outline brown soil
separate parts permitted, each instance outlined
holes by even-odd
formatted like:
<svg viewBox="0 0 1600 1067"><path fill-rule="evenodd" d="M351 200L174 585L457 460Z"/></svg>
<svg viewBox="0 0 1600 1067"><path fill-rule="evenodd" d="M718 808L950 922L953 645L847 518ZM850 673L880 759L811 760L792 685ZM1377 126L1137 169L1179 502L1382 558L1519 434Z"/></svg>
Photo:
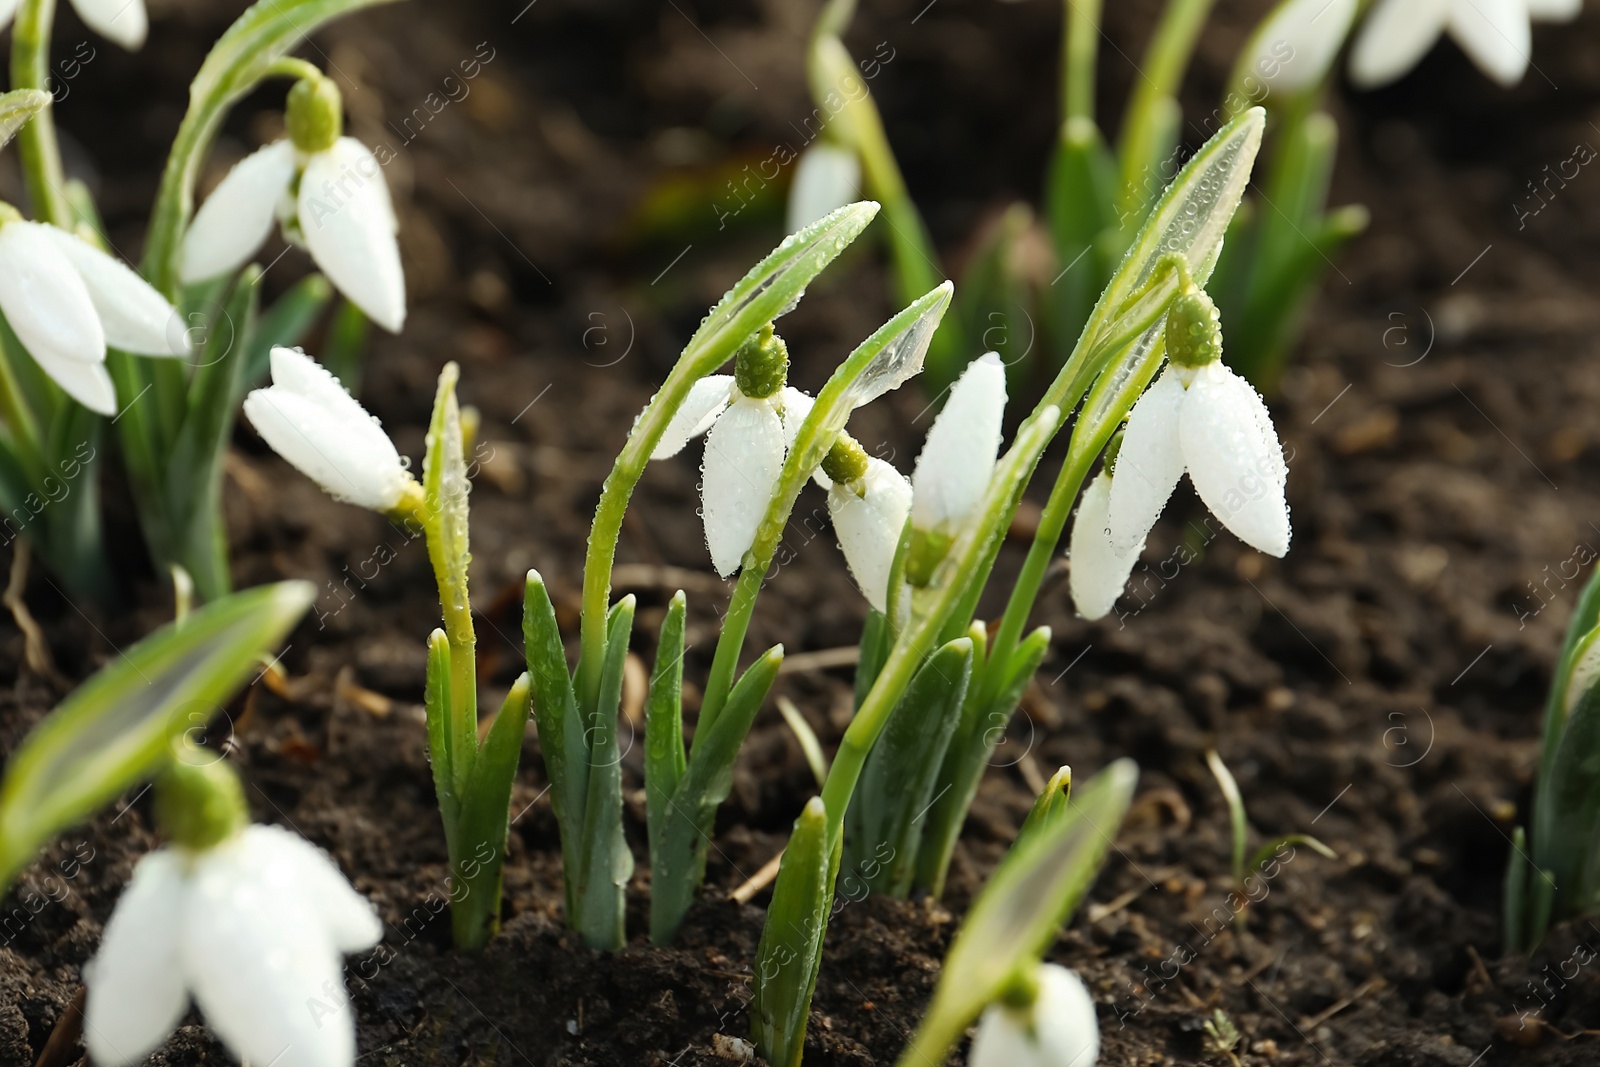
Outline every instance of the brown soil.
<svg viewBox="0 0 1600 1067"><path fill-rule="evenodd" d="M1295 547L1281 564L1217 535L1185 489L1158 528L1119 620L1076 621L1059 582L1039 607L1056 643L974 806L944 902L852 902L832 925L808 1040L808 1065L891 1064L924 1006L952 929L1028 807L1034 778L1066 762L1082 776L1123 755L1143 768L1140 796L1101 879L1052 956L1084 972L1100 1001L1105 1064L1227 1061L1206 1050L1202 1021L1220 1007L1243 1034L1247 1064L1589 1064L1600 1010L1591 924L1566 925L1532 959L1500 957L1498 907L1509 832L1526 811L1543 693L1576 587L1571 575L1600 546L1595 330L1600 324L1600 179L1584 171L1533 217L1527 184L1600 137L1600 11L1535 36L1537 68L1514 93L1497 91L1445 45L1399 88L1335 101L1345 145L1334 201L1369 204L1374 225L1333 268L1274 411L1291 453ZM447 358L463 362L463 396L484 414L472 534L486 704L518 673L517 589L529 566L546 574L570 623L596 489L631 420L707 306L779 237L780 191L735 197L727 183L798 135L790 123L808 114L799 51L813 4L529 5L406 5L356 16L303 50L342 77L356 136L389 144L414 308L404 337L375 340L363 395L409 455L419 456L434 376ZM747 1036L748 979L766 897L735 905L725 895L775 854L814 783L779 716L762 713L719 822L705 896L674 949L644 941L643 801L636 748L627 758L629 836L642 856L625 952L595 956L561 928L559 854L535 737L516 785L503 934L477 958L452 952L440 909L446 860L422 744L423 639L438 615L422 550L376 518L330 501L240 430L226 494L238 585L306 576L324 593L285 651L290 694L255 691L228 711L253 812L326 846L389 923L385 946L349 966L363 1064L721 1064L716 1035ZM1033 198L1051 135L1058 10L1041 2L887 0L861 15L852 46L895 53L874 85L911 184L949 255L1011 197ZM33 1064L58 1023L135 859L154 844L147 798L133 798L55 845L4 902L4 914L55 897L5 930L0 956L0 1065ZM59 111L75 170L93 177L115 237L132 253L190 72L226 17L198 3L158 13L150 49L130 58L103 41ZM637 647L647 660L668 595L680 584L691 594L689 680L703 678L726 586L710 574L699 531L692 458L651 468L624 536L619 577L640 596ZM796 522L795 559L765 592L750 647L782 641L792 655L851 644L864 610L827 535L811 543ZM878 252L851 252L782 324L808 387L889 312ZM1338 850L1337 862L1299 850L1244 921L1226 921L1228 818L1202 755L1214 743L1238 778L1260 837L1312 832ZM171 597L146 572L135 612L111 616L67 601L37 572L28 592L65 676L81 678L169 614ZM7 752L63 691L21 671L21 635L0 628L0 749ZM1222 4L1191 79L1190 115L1208 114L1234 50L1263 3ZM849 670L786 673L778 684L829 743L849 718ZM907 463L928 417L911 388L858 415L851 429ZM1154 4L1112 5L1101 81L1109 105L1123 100ZM265 90L234 118L212 172L269 135L280 89ZM154 1062L221 1062L226 1054L193 1017ZM138 560L126 505L112 501L119 551ZM292 252L270 274L281 285L306 268ZM64 10L60 53L85 36Z"/></svg>

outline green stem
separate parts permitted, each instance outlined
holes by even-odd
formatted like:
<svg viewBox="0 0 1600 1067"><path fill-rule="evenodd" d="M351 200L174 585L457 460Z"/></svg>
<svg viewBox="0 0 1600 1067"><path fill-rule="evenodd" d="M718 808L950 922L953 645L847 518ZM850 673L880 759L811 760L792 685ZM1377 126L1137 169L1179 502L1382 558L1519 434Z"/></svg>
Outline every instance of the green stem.
<svg viewBox="0 0 1600 1067"><path fill-rule="evenodd" d="M1066 0L1066 24L1063 43L1062 110L1064 120L1079 118L1094 120L1096 62L1100 32L1101 0Z"/></svg>
<svg viewBox="0 0 1600 1067"><path fill-rule="evenodd" d="M60 226L69 226L71 215L65 192L65 179L51 107L46 107L19 131L16 140L36 220ZM32 88L49 92L49 55L56 0L23 0L17 12L13 29L12 68L12 89Z"/></svg>
<svg viewBox="0 0 1600 1067"><path fill-rule="evenodd" d="M702 702L697 732L708 729L722 709L733 686L739 658L772 552L768 551L756 561L758 565L742 568L723 621Z"/></svg>

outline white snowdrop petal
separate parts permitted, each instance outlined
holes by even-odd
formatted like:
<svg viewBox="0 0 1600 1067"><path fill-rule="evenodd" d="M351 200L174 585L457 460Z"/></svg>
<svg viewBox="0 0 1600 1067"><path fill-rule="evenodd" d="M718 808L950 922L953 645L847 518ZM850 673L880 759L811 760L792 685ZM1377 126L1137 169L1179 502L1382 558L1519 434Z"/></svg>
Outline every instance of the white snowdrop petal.
<svg viewBox="0 0 1600 1067"><path fill-rule="evenodd" d="M297 894L298 867L285 861L275 842L263 843L259 832L270 828L250 827L237 838L200 856L191 884L191 908L185 922L180 951L193 993L209 1027L244 1061L281 1067L351 1067L355 1051L354 1022L344 985L342 960L310 903Z"/></svg>
<svg viewBox="0 0 1600 1067"><path fill-rule="evenodd" d="M1531 54L1531 30L1526 0L1451 0L1449 26L1452 37L1483 72L1506 88L1516 85L1526 73Z"/></svg>
<svg viewBox="0 0 1600 1067"><path fill-rule="evenodd" d="M1184 471L1184 460L1178 440L1179 414L1185 402L1185 391L1176 371L1169 365L1133 406L1128 419L1111 486L1108 515L1111 547L1119 553L1130 551L1143 544Z"/></svg>
<svg viewBox="0 0 1600 1067"><path fill-rule="evenodd" d="M651 455L651 460L662 460L675 455L684 448L691 439L707 431L732 399L733 375L716 374L701 378L692 385L684 401L674 413Z"/></svg>
<svg viewBox="0 0 1600 1067"><path fill-rule="evenodd" d="M83 281L42 224L16 221L0 226L0 306L15 333L43 370L75 399L101 414L115 414L115 396L104 368L105 338L95 306Z"/></svg>
<svg viewBox="0 0 1600 1067"><path fill-rule="evenodd" d="M1432 47L1447 25L1451 0L1379 0L1364 22L1351 52L1350 71L1352 80L1358 87L1366 89L1381 87L1397 80L1411 70Z"/></svg>
<svg viewBox="0 0 1600 1067"><path fill-rule="evenodd" d="M1143 542L1125 552L1117 552L1112 546L1108 529L1112 479L1103 471L1092 482L1084 494L1075 517L1069 544L1071 594L1078 614L1089 620L1099 619L1109 613L1124 589L1129 576L1143 549Z"/></svg>
<svg viewBox="0 0 1600 1067"><path fill-rule="evenodd" d="M1320 83L1335 59L1357 13L1357 0L1284 0L1251 38L1244 68L1274 90L1296 92Z"/></svg>
<svg viewBox="0 0 1600 1067"><path fill-rule="evenodd" d="M245 831L255 837L254 846L270 863L282 865L294 875L293 895L309 904L320 919L333 947L341 953L357 952L373 947L383 938L383 927L371 902L355 890L329 855L305 839L280 827L259 825Z"/></svg>
<svg viewBox="0 0 1600 1067"><path fill-rule="evenodd" d="M1250 384L1218 361L1199 370L1189 388L1179 423L1179 438L1191 481L1203 502L1241 540L1267 554L1281 558L1289 550L1290 526L1284 491L1287 474L1281 447L1263 400Z"/></svg>
<svg viewBox="0 0 1600 1067"><path fill-rule="evenodd" d="M392 332L399 332L406 316L404 279L396 236L396 221L380 165L374 154L354 138L341 137L329 150L312 155L306 163L298 196L299 221L310 255L333 285L377 324Z"/></svg>
<svg viewBox="0 0 1600 1067"><path fill-rule="evenodd" d="M198 210L185 233L181 253L181 279L187 284L219 276L242 267L266 240L274 223L277 205L292 181L296 165L293 143L283 139L251 153L232 168Z"/></svg>
<svg viewBox="0 0 1600 1067"><path fill-rule="evenodd" d="M1583 0L1527 0L1528 15L1533 19L1539 21L1565 22L1573 20L1582 12Z"/></svg>
<svg viewBox="0 0 1600 1067"><path fill-rule="evenodd" d="M326 408L305 397L278 386L251 391L242 405L247 418L270 447L335 498L377 511L388 511L397 505L405 489L407 477L392 442L369 422L365 426L376 433L331 419Z"/></svg>
<svg viewBox="0 0 1600 1067"><path fill-rule="evenodd" d="M182 1018L189 1002L179 958L180 931L187 911L181 856L163 849L140 859L108 922L95 957L83 970L87 993L84 1018L84 1040L93 1062L101 1067L114 1067L139 1062L165 1040Z"/></svg>
<svg viewBox="0 0 1600 1067"><path fill-rule="evenodd" d="M35 360L43 371L74 400L98 414L112 416L119 413L114 383L103 362L95 361L91 362L54 355L43 349L36 349Z"/></svg>
<svg viewBox="0 0 1600 1067"><path fill-rule="evenodd" d="M852 487L836 484L830 488L828 496L829 511L841 549L856 583L873 608L880 612L886 611L889 577L901 533L910 510L913 495L910 483L887 462L869 457L867 473L862 478L865 496L858 496Z"/></svg>
<svg viewBox="0 0 1600 1067"><path fill-rule="evenodd" d="M39 229L70 262L82 279L99 318L107 345L132 353L150 356L184 356L190 353L190 344L184 322L178 312L158 291L124 263L66 231L46 226Z"/></svg>
<svg viewBox="0 0 1600 1067"><path fill-rule="evenodd" d="M991 352L970 364L952 388L945 406L935 420L914 468L913 520L917 527L928 531L946 523L959 523L980 500L988 486L999 450L1006 395L1005 372L997 354Z"/></svg>
<svg viewBox="0 0 1600 1067"><path fill-rule="evenodd" d="M859 160L853 151L824 142L819 142L804 151L797 165L789 191L787 226L789 234L795 233L839 208L860 199L861 170Z"/></svg>
<svg viewBox="0 0 1600 1067"><path fill-rule="evenodd" d="M11 24L21 0L0 0L0 30L3 30Z"/></svg>
<svg viewBox="0 0 1600 1067"><path fill-rule="evenodd" d="M739 398L725 410L708 432L703 466L702 489L703 516L708 545L715 570L725 578L739 568L745 552L752 546L761 519L767 508L784 461L783 429L778 415L767 401Z"/></svg>
<svg viewBox="0 0 1600 1067"><path fill-rule="evenodd" d="M138 51L147 38L148 20L143 0L72 0L72 6L88 27L129 51Z"/></svg>
<svg viewBox="0 0 1600 1067"><path fill-rule="evenodd" d="M982 1016L967 1060L971 1067L1093 1067L1099 1052L1099 1028L1092 998L1078 975L1055 964L1040 965L1035 973L1039 984L1038 1000L1030 1008L1018 1011L996 1002Z"/></svg>
<svg viewBox="0 0 1600 1067"><path fill-rule="evenodd" d="M269 366L273 385L297 394L324 408L334 421L360 427L378 427L365 409L345 388L334 374L300 349L274 345L269 354Z"/></svg>

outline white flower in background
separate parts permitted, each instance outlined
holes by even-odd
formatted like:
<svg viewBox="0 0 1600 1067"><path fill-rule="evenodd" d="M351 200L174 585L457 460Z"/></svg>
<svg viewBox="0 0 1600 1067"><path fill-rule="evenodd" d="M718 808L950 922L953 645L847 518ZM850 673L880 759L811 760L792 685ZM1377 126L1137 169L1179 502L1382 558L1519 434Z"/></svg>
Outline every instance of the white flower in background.
<svg viewBox="0 0 1600 1067"><path fill-rule="evenodd" d="M860 199L861 168L857 155L847 148L821 141L804 151L797 164L789 191L787 227L791 234L820 219L837 209Z"/></svg>
<svg viewBox="0 0 1600 1067"><path fill-rule="evenodd" d="M138 51L147 38L148 20L143 0L72 0L72 8L89 28L129 51ZM0 0L0 30L4 30L12 21L21 0Z"/></svg>
<svg viewBox="0 0 1600 1067"><path fill-rule="evenodd" d="M273 450L339 500L384 513L396 511L419 487L381 426L330 372L299 350L276 346L270 353L272 386L254 390L244 400L243 409L252 425Z"/></svg>
<svg viewBox="0 0 1600 1067"><path fill-rule="evenodd" d="M1395 81L1411 70L1446 32L1484 73L1505 87L1515 86L1522 79L1530 62L1531 40L1530 20L1569 21L1581 11L1581 0L1378 0L1358 35L1350 59L1351 78L1359 88L1377 88Z"/></svg>
<svg viewBox="0 0 1600 1067"><path fill-rule="evenodd" d="M369 318L391 332L400 332L406 316L405 285L396 235L398 224L378 158L357 140L342 135L342 103L331 79L299 80L290 92L286 114L290 137L260 149L235 165L196 213L183 241L181 278L186 283L203 281L239 269L260 249L277 219L286 241L304 246L328 280Z"/></svg>
<svg viewBox="0 0 1600 1067"><path fill-rule="evenodd" d="M650 457L654 460L669 458L683 449L690 439L704 432L707 437L702 470L702 509L706 537L715 570L725 577L737 570L751 545L777 483L788 450L812 404L811 398L786 384L787 350L769 324L736 354L734 375L709 375L695 382L684 402L673 415Z"/></svg>
<svg viewBox="0 0 1600 1067"><path fill-rule="evenodd" d="M214 847L198 851L172 845L140 859L105 929L99 952L83 971L87 991L84 1037L92 1061L100 1067L117 1067L138 1062L159 1046L181 1021L193 996L211 1029L246 1063L282 1067L350 1067L355 1057L354 1023L341 997L328 1004L330 994L344 991L343 955L377 945L383 928L370 903L354 890L331 859L316 847L282 828L258 825L243 829Z"/></svg>
<svg viewBox="0 0 1600 1067"><path fill-rule="evenodd" d="M1091 483L1079 504L1069 542L1070 573L1069 581L1072 598L1077 611L1083 618L1095 620L1109 613L1120 595L1144 547L1144 541L1121 553L1112 546L1108 530L1112 477L1103 470Z"/></svg>
<svg viewBox="0 0 1600 1067"><path fill-rule="evenodd" d="M1321 83L1331 67L1350 30L1358 11L1358 0L1283 0L1253 34L1241 57L1241 69L1274 91L1299 92Z"/></svg>
<svg viewBox="0 0 1600 1067"><path fill-rule="evenodd" d="M41 368L75 400L99 414L110 415L117 413L115 389L105 366L107 346L148 356L184 356L190 352L189 339L177 311L132 269L71 233L46 224L24 221L12 211L8 220L0 212L0 306L15 333Z"/></svg>
<svg viewBox="0 0 1600 1067"><path fill-rule="evenodd" d="M916 462L912 480L914 491L912 521L918 531L953 534L981 499L987 489L998 456L1006 396L1005 370L997 353L990 352L969 365L951 389L948 400L932 426Z"/></svg>
<svg viewBox="0 0 1600 1067"><path fill-rule="evenodd" d="M1033 1005L1019 1009L997 1001L982 1014L968 1059L969 1067L1094 1067L1099 1051L1099 1031L1093 1000L1082 980L1073 972L1055 964L1042 964L1036 969L1037 995Z"/></svg>
<svg viewBox="0 0 1600 1067"><path fill-rule="evenodd" d="M1199 497L1224 525L1247 544L1277 558L1287 554L1291 527L1284 493L1287 474L1281 446L1264 402L1254 388L1220 361L1221 333L1215 306L1201 290L1193 289L1175 299L1166 324L1169 364L1131 410L1110 487L1108 517L1110 546L1119 557L1141 547L1179 480L1187 472Z"/></svg>

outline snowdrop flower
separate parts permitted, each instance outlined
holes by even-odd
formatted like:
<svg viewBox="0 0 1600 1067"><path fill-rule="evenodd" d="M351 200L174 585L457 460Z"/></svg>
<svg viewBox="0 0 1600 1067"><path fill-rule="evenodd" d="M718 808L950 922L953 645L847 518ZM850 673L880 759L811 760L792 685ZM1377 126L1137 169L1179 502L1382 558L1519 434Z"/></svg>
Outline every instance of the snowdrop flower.
<svg viewBox="0 0 1600 1067"><path fill-rule="evenodd" d="M930 430L913 470L912 541L907 568L912 583L925 586L966 518L986 492L998 456L1006 395L1005 371L997 353L990 352L969 365L951 389L946 403Z"/></svg>
<svg viewBox="0 0 1600 1067"><path fill-rule="evenodd" d="M289 137L259 150L237 163L197 212L183 241L181 279L186 283L199 282L236 270L252 257L268 237L276 218L287 241L306 247L320 270L363 313L390 332L399 332L406 316L404 280L396 236L398 224L377 157L357 140L342 135L342 102L333 81L319 75L298 81L287 96L286 121Z"/></svg>
<svg viewBox="0 0 1600 1067"><path fill-rule="evenodd" d="M1093 1000L1083 981L1073 972L1055 964L1041 964L1034 973L1037 992L1032 1003L1021 1009L999 1001L984 1010L967 1060L972 1067L1093 1067L1099 1052L1099 1031Z"/></svg>
<svg viewBox="0 0 1600 1067"><path fill-rule="evenodd" d="M859 200L861 170L858 158L854 152L844 147L820 141L804 151L798 162L789 192L787 225L789 233L795 233L839 208Z"/></svg>
<svg viewBox="0 0 1600 1067"><path fill-rule="evenodd" d="M842 433L823 463L818 479L827 485L830 517L842 551L856 583L875 611L886 612L890 576L899 541L913 502L913 485L890 464L868 454L849 434Z"/></svg>
<svg viewBox="0 0 1600 1067"><path fill-rule="evenodd" d="M1254 388L1220 361L1222 341L1217 309L1204 292L1193 286L1175 299L1167 319L1168 366L1131 410L1110 486L1107 517L1111 551L1130 564L1185 471L1202 501L1240 539L1268 555L1282 557L1289 548L1290 524L1284 493L1287 473L1279 440L1264 402Z"/></svg>
<svg viewBox="0 0 1600 1067"><path fill-rule="evenodd" d="M1261 25L1246 46L1241 61L1242 69L1257 78L1271 90L1295 93L1320 84L1332 65L1357 15L1358 0L1284 0Z"/></svg>
<svg viewBox="0 0 1600 1067"><path fill-rule="evenodd" d="M1114 549L1108 532L1112 476L1103 470L1084 493L1075 518L1069 544L1070 571L1069 582L1072 599L1078 613L1088 620L1100 619L1112 610L1144 548L1144 539L1125 551Z"/></svg>
<svg viewBox="0 0 1600 1067"><path fill-rule="evenodd" d="M0 204L0 307L16 334L40 367L76 401L99 414L112 415L117 411L115 389L104 364L108 345L133 353L152 356L184 356L190 352L189 338L176 311L158 292L124 264L69 232L46 224L24 221L14 209Z"/></svg>
<svg viewBox="0 0 1600 1067"><path fill-rule="evenodd" d="M1444 33L1448 33L1484 73L1507 88L1521 81L1530 61L1531 34L1530 19L1568 21L1580 12L1582 0L1378 0L1357 38L1350 60L1350 74L1357 87L1377 88L1397 80L1414 67Z"/></svg>
<svg viewBox="0 0 1600 1067"><path fill-rule="evenodd" d="M342 955L376 946L384 932L371 904L354 890L328 855L296 835L275 826L249 825L237 780L223 763L188 769L174 808L167 775L158 783L157 814L175 842L141 859L107 923L99 951L86 967L85 1043L95 1065L111 1067L137 1063L158 1047L183 1019L192 996L212 1030L245 1062L283 1067L351 1067L355 1054L354 1023L345 1007Z"/></svg>
<svg viewBox="0 0 1600 1067"><path fill-rule="evenodd" d="M702 470L702 511L708 545L716 571L725 578L737 570L751 545L779 478L787 452L812 404L811 398L786 384L788 360L786 347L769 323L737 352L734 375L709 375L697 381L667 426L650 459L659 460L675 455L694 437L704 432L707 438Z"/></svg>
<svg viewBox="0 0 1600 1067"><path fill-rule="evenodd" d="M138 51L147 38L148 20L143 0L72 0L72 7L85 24L91 29L129 51ZM0 30L4 30L12 21L21 0L0 0Z"/></svg>
<svg viewBox="0 0 1600 1067"><path fill-rule="evenodd" d="M270 353L272 386L251 391L242 405L247 418L271 448L337 499L386 514L409 513L421 499L421 486L409 472L391 440L378 423L331 373L299 350L276 346Z"/></svg>

